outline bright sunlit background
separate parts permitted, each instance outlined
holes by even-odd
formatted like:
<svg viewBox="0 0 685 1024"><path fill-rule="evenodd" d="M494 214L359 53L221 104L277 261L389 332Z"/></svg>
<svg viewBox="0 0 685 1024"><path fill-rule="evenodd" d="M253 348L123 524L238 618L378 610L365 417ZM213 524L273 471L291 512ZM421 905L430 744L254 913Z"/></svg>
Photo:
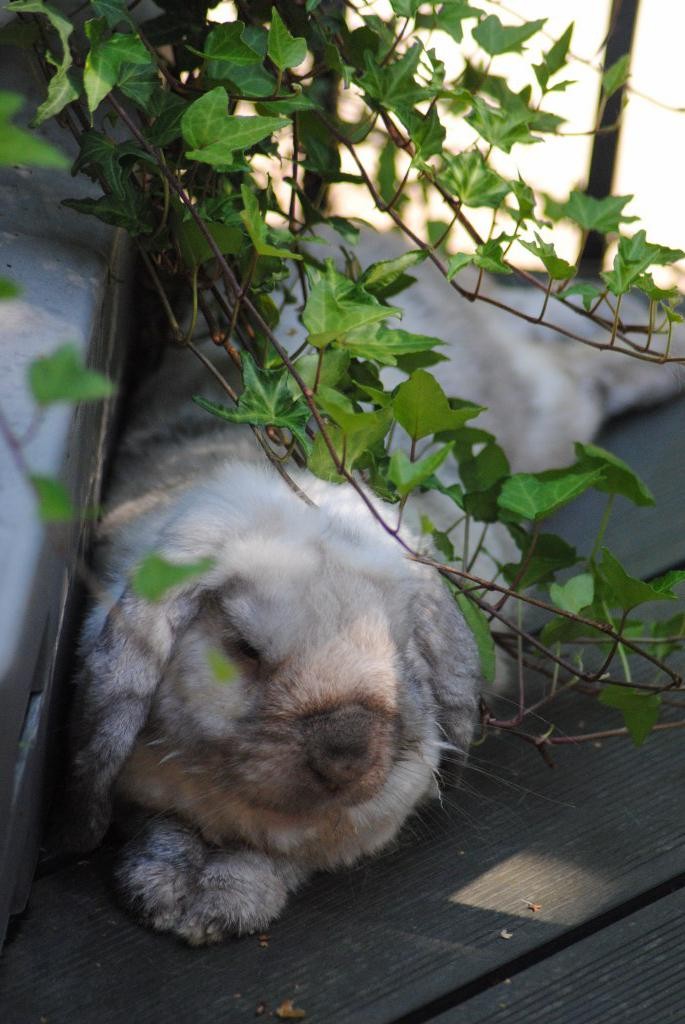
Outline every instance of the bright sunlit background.
<svg viewBox="0 0 685 1024"><path fill-rule="evenodd" d="M641 0L632 53L631 76L620 136L612 192L621 195L636 195L626 212L640 219L629 226L630 233L644 227L649 240L675 248L685 248L685 205L681 200L685 145L685 78L681 43L685 36L685 4L669 0ZM576 83L565 92L548 94L543 108L566 118L559 137L547 136L542 144L515 146L509 155L495 150L490 158L496 170L508 177L522 176L530 185L561 200L573 189L587 186L601 78L602 48L609 26L611 0L577 0L555 4L545 0L509 0L505 3L476 0L475 5L488 13L496 13L507 25L546 17L545 30L526 44L530 63L538 62L543 51L562 34L572 20L575 24L569 63L562 76ZM362 218L384 229L388 219L377 211L364 188L341 184L332 187L330 198L337 214ZM447 64L448 79L456 77L465 59L477 49L469 34L473 21L465 21L461 48L444 32L423 33L424 42ZM403 208L403 217L411 227L420 231L426 219L447 222L450 218L438 194L430 197L427 209L417 194L412 206ZM493 59L492 71L507 77L512 88L518 90L532 79L519 55L503 55ZM464 120L454 117L443 120L447 131L447 146L453 153L470 146L478 137ZM578 256L579 230L567 222L554 227L554 241L559 255L574 263ZM662 287L676 282L685 290L685 260L676 271L653 267L653 277ZM474 246L462 228L454 228L450 236L450 249L468 251ZM492 214L489 210L468 211L470 218L482 234L488 233ZM226 21L236 18L234 3L220 3L212 14L213 20ZM342 96L340 115L352 119L358 109L353 95ZM357 148L369 167L379 158L372 140ZM523 266L539 266L533 256L517 246L517 262ZM367 7L382 16L390 14L389 0L376 0ZM343 153L343 169L352 173L357 170L348 154Z"/></svg>

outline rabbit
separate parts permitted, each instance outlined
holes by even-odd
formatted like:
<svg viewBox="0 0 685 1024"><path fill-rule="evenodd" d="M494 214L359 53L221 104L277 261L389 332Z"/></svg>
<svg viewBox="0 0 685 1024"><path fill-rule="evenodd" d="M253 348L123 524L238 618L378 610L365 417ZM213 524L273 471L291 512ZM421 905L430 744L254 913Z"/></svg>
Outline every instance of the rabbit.
<svg viewBox="0 0 685 1024"><path fill-rule="evenodd" d="M356 491L298 472L293 478L312 503L306 503L259 455L247 428L216 421L187 401L198 390L213 396L204 367L189 369L187 353L170 350L160 371L144 384L122 440L100 535L97 571L107 586L86 619L80 646L81 668L76 687L67 815L72 848L90 851L101 841L113 817L131 832L114 869L119 898L144 924L198 946L266 928L313 871L347 866L388 846L415 807L437 795L446 758L464 761L477 723L481 679L476 643L448 589L433 570L406 558L403 547L376 522ZM516 468L537 469L568 456L573 439L588 440L608 412L673 393L680 385L672 371L582 351L577 345L543 344L530 327L514 329L449 294L424 265L409 300L404 324L451 340L451 361L434 368L446 390L489 405L487 428L495 429ZM176 563L212 558L210 570L177 586L155 604L136 596L130 584L131 569L151 550ZM369 238L365 261L397 251L393 242ZM236 677L222 682L211 666L216 653L231 660ZM511 305L531 302L526 294L506 290ZM503 558L509 538L494 538ZM414 544L411 520L402 535Z"/></svg>

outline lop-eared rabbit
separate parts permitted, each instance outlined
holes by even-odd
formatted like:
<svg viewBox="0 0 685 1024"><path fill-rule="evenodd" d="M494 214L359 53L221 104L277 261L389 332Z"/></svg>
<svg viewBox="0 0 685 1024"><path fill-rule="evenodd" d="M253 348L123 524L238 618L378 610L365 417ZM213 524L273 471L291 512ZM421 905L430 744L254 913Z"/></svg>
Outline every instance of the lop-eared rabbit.
<svg viewBox="0 0 685 1024"><path fill-rule="evenodd" d="M436 572L406 558L402 547L378 525L354 491L298 472L297 481L313 503L305 504L261 456L248 429L220 422L192 405L193 393L216 397L210 375L189 353L170 350L160 370L144 383L130 417L114 470L96 561L105 596L94 603L84 627L75 702L69 809L72 846L85 850L96 847L114 815L131 833L115 868L119 896L143 923L198 945L266 927L309 873L352 863L387 846L416 805L436 795L443 756L465 757L474 730L479 692L479 665L474 639ZM608 414L665 397L678 387L674 371L566 342L504 313L460 299L425 263L404 299L404 328L444 338L450 360L433 368L446 391L489 407L482 421L507 449L513 468L533 470L570 461L573 440L588 440ZM214 567L151 603L136 596L130 585L132 568L151 550L182 564L210 556ZM358 256L364 265L400 252L396 239L366 236ZM538 312L540 296L509 287L503 296L510 305ZM238 667L237 678L222 683L211 666L217 650ZM575 328L578 319L560 307L551 313Z"/></svg>

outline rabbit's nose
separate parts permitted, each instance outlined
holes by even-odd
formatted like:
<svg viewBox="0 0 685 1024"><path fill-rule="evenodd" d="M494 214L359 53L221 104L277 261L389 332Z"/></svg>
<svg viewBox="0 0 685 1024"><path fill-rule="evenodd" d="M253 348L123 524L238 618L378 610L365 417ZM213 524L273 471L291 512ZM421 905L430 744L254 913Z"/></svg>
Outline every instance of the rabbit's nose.
<svg viewBox="0 0 685 1024"><path fill-rule="evenodd" d="M371 764L373 740L377 715L357 704L329 712L308 717L303 724L305 744L309 767L329 788L341 788L359 778Z"/></svg>

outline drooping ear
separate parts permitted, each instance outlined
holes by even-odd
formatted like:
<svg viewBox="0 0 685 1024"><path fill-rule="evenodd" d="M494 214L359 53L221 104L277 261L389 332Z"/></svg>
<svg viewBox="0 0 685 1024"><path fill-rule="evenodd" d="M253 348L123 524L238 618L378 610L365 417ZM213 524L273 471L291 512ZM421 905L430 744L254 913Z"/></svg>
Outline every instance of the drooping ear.
<svg viewBox="0 0 685 1024"><path fill-rule="evenodd" d="M412 609L415 614L414 639L420 653L429 667L430 685L437 712L438 725L445 740L455 748L445 760L451 768L443 773L450 782L458 779L460 763L466 760L465 754L471 742L477 719L477 713L482 680L478 652L473 636L447 587L436 576L421 588Z"/></svg>
<svg viewBox="0 0 685 1024"><path fill-rule="evenodd" d="M176 637L186 628L196 612L201 588L196 585L182 593L156 604L149 603L127 590L109 612L95 641L85 652L83 666L77 680L71 732L71 761L66 792L66 804L59 827L60 843L71 849L87 851L98 845L110 824L112 807L112 786L148 717L153 695L171 654Z"/></svg>

